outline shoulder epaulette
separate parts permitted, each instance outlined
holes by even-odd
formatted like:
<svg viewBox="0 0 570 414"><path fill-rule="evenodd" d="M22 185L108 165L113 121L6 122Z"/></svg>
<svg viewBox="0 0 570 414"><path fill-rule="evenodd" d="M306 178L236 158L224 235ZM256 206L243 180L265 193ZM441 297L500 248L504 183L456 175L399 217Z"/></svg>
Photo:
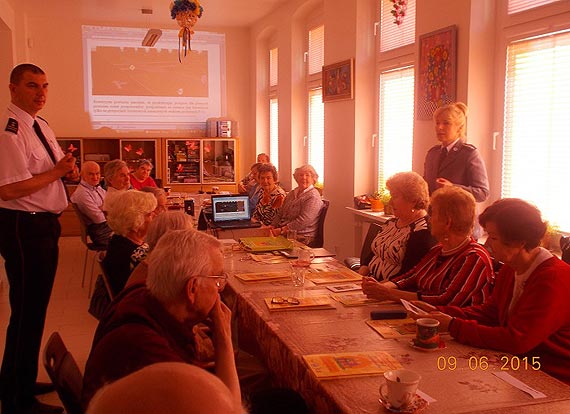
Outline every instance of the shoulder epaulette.
<svg viewBox="0 0 570 414"><path fill-rule="evenodd" d="M463 146L471 150L476 150L477 148L472 144L468 143L464 143L464 145Z"/></svg>
<svg viewBox="0 0 570 414"><path fill-rule="evenodd" d="M5 128L5 131L15 133L13 134L17 134L18 133L19 125L17 120L13 118L9 118L7 124Z"/></svg>
<svg viewBox="0 0 570 414"><path fill-rule="evenodd" d="M42 117L38 115L37 114L37 118L39 118L45 122L49 125L48 121Z"/></svg>

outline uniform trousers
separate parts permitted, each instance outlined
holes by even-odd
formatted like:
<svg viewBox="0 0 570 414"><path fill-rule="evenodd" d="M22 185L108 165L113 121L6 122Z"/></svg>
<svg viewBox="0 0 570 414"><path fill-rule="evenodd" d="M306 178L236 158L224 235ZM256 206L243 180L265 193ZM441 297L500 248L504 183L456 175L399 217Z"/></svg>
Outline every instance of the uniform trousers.
<svg viewBox="0 0 570 414"><path fill-rule="evenodd" d="M46 314L58 264L58 241L61 231L58 215L50 213L34 213L4 209L0 209L0 253L5 261L5 267L10 288L9 295L11 314L6 336L6 344L0 374L0 395L2 399L3 413L16 412L34 402L33 389L38 371L38 361Z"/></svg>

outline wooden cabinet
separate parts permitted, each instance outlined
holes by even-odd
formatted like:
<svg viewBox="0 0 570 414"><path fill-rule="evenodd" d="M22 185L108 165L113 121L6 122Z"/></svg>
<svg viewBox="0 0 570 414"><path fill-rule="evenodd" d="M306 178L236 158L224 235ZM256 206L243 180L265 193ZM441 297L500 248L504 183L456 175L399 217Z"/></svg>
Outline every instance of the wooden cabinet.
<svg viewBox="0 0 570 414"><path fill-rule="evenodd" d="M237 143L236 139L203 138L199 139L177 140L166 139L167 164L166 169L166 185L191 184L200 185L199 189L203 189L204 185L208 186L222 186L229 191L235 191L237 167L236 163ZM182 191L193 190L189 188Z"/></svg>

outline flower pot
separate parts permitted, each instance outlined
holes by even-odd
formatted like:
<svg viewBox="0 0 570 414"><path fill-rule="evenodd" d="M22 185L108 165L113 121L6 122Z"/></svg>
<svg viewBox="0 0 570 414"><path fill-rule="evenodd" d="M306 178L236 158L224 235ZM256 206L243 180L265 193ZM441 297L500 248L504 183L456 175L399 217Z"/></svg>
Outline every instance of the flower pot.
<svg viewBox="0 0 570 414"><path fill-rule="evenodd" d="M383 211L384 207L384 205L382 201L377 199L370 199L371 207L371 211L375 212L379 212Z"/></svg>

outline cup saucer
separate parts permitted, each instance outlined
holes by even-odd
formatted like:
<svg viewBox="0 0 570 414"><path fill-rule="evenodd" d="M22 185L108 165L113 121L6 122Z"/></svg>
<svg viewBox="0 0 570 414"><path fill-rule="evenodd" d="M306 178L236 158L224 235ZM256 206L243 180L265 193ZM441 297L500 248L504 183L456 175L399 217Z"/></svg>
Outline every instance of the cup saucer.
<svg viewBox="0 0 570 414"><path fill-rule="evenodd" d="M399 408L392 407L388 401L383 400L383 398L379 398L379 403L390 412L406 414L418 413L427 407L429 403L423 398L416 394L412 402L408 406Z"/></svg>
<svg viewBox="0 0 570 414"><path fill-rule="evenodd" d="M431 352L446 348L446 343L442 340L439 341L438 347L434 348L426 348L416 345L415 340L410 340L409 344L412 348L425 352Z"/></svg>

